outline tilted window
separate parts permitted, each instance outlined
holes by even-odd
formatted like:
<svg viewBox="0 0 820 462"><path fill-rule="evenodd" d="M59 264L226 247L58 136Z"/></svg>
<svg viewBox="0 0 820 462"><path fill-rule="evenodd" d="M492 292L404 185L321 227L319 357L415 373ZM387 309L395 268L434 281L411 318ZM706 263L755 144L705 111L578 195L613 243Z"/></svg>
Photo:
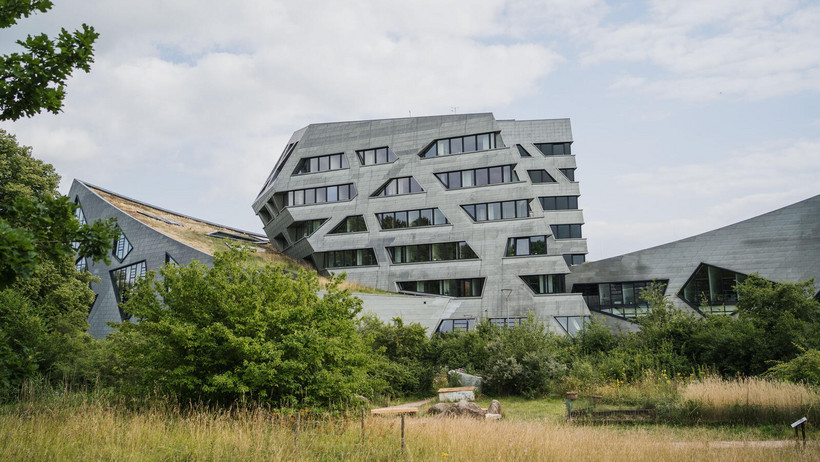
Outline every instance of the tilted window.
<svg viewBox="0 0 820 462"><path fill-rule="evenodd" d="M324 268L354 267L357 266L369 266L378 264L373 249L369 248L367 249L352 249L322 252L318 256L324 259Z"/></svg>
<svg viewBox="0 0 820 462"><path fill-rule="evenodd" d="M499 134L495 133L483 133L483 134L463 136L436 140L421 154L421 157L426 158L481 151L496 149L496 147L503 147L503 143Z"/></svg>
<svg viewBox="0 0 820 462"><path fill-rule="evenodd" d="M581 293L587 305L590 310L608 314L625 319L633 319L647 314L649 310L649 303L643 299L643 292L651 288L654 283L665 292L668 281L664 280L656 281L636 281L588 284L573 284L573 293Z"/></svg>
<svg viewBox="0 0 820 462"><path fill-rule="evenodd" d="M286 206L318 204L325 203L350 200L356 197L357 193L355 185L351 183L347 184L287 191Z"/></svg>
<svg viewBox="0 0 820 462"><path fill-rule="evenodd" d="M542 235L537 236L532 236L512 238L508 239L505 256L509 257L514 256L543 255L547 254L546 236Z"/></svg>
<svg viewBox="0 0 820 462"><path fill-rule="evenodd" d="M311 235L328 220L324 218L322 219L318 219L301 221L297 221L290 225L287 229L291 242L293 242Z"/></svg>
<svg viewBox="0 0 820 462"><path fill-rule="evenodd" d="M507 183L520 181L514 169L515 165L504 165L484 168L435 173L437 179L448 189L457 189L476 186L486 186L486 185Z"/></svg>
<svg viewBox="0 0 820 462"><path fill-rule="evenodd" d="M531 275L519 276L535 294L547 294L564 293L566 292L565 281L565 274L548 274L544 275Z"/></svg>
<svg viewBox="0 0 820 462"><path fill-rule="evenodd" d="M568 267L569 266L585 263L585 254L563 254L563 257Z"/></svg>
<svg viewBox="0 0 820 462"><path fill-rule="evenodd" d="M327 234L339 234L359 232L366 232L367 228L365 220L362 215L358 215L354 216L349 216L344 219L335 227Z"/></svg>
<svg viewBox="0 0 820 462"><path fill-rule="evenodd" d="M520 144L516 144L517 149L519 153L520 157L532 157L526 149L521 145Z"/></svg>
<svg viewBox="0 0 820 462"><path fill-rule="evenodd" d="M124 303L128 300L130 292L138 280L146 275L146 262L142 261L137 263L121 268L110 271L110 275L112 280L116 298L118 303ZM120 313L123 321L131 318L130 314L123 311L120 305Z"/></svg>
<svg viewBox="0 0 820 462"><path fill-rule="evenodd" d="M544 211L578 209L578 196L550 196L546 197L539 197L539 201Z"/></svg>
<svg viewBox="0 0 820 462"><path fill-rule="evenodd" d="M125 259L132 249L132 245L125 235L119 227L117 227L118 235L113 244L112 254L120 263Z"/></svg>
<svg viewBox="0 0 820 462"><path fill-rule="evenodd" d="M575 178L575 168L560 168L559 171L570 181L576 181Z"/></svg>
<svg viewBox="0 0 820 462"><path fill-rule="evenodd" d="M388 254L394 264L447 261L458 260L477 259L478 257L465 240L458 242L453 242L399 246L387 247Z"/></svg>
<svg viewBox="0 0 820 462"><path fill-rule="evenodd" d="M394 162L397 158L395 154L389 147L382 147L380 148L357 151L357 155L362 165L372 165L390 163Z"/></svg>
<svg viewBox="0 0 820 462"><path fill-rule="evenodd" d="M400 178L393 178L389 180L373 193L370 197L377 197L399 195L414 193L424 191L413 177L402 177Z"/></svg>
<svg viewBox="0 0 820 462"><path fill-rule="evenodd" d="M504 220L529 217L531 210L529 206L529 199L520 199L520 200L464 205L462 207L469 216L476 222Z"/></svg>
<svg viewBox="0 0 820 462"><path fill-rule="evenodd" d="M554 239L573 239L582 238L582 233L581 228L582 224L563 224L561 225L550 225L553 235Z"/></svg>
<svg viewBox="0 0 820 462"><path fill-rule="evenodd" d="M391 212L377 213L376 217L382 229L395 229L430 226L443 225L451 223L438 208L425 209Z"/></svg>
<svg viewBox="0 0 820 462"><path fill-rule="evenodd" d="M550 183L555 183L556 181L549 173L542 169L538 170L528 170L528 174L533 184Z"/></svg>
<svg viewBox="0 0 820 462"><path fill-rule="evenodd" d="M471 278L469 279L426 280L424 281L407 281L397 282L399 290L403 291L423 293L437 295L441 295L460 298L471 297L481 297L484 284L484 278Z"/></svg>
<svg viewBox="0 0 820 462"><path fill-rule="evenodd" d="M534 143L535 147L537 148L546 156L571 155L571 142L564 142L562 143Z"/></svg>
<svg viewBox="0 0 820 462"><path fill-rule="evenodd" d="M301 159L294 172L294 175L299 175L303 174L343 169L350 168L346 157L344 153L335 154L312 157Z"/></svg>
<svg viewBox="0 0 820 462"><path fill-rule="evenodd" d="M689 279L683 286L678 296L694 308L704 313L715 314L729 314L733 312L738 300L736 286L741 283L747 278L746 274L740 273L710 265L701 263Z"/></svg>
<svg viewBox="0 0 820 462"><path fill-rule="evenodd" d="M554 316L555 319L566 333L573 337L576 336L579 331L583 330L586 324L590 321L591 317L589 316Z"/></svg>

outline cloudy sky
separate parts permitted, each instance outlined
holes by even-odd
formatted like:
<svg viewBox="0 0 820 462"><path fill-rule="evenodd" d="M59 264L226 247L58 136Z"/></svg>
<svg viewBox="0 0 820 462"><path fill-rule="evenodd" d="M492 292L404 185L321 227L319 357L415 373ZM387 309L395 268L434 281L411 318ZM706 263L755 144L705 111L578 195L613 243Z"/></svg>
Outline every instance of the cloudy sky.
<svg viewBox="0 0 820 462"><path fill-rule="evenodd" d="M52 11L22 21L18 26L0 31L0 52L15 51L13 41L33 32L55 34L61 26L71 29L90 23L100 33L91 74L78 73L70 80L64 112L0 125L58 169L66 192L74 177L159 206L248 230L262 230L250 206L291 133L309 123L489 111L504 119L571 118L590 261L676 240L761 214L820 193L820 5L817 1L765 0L681 0L637 2L590 0L339 1L205 0L59 0Z"/></svg>

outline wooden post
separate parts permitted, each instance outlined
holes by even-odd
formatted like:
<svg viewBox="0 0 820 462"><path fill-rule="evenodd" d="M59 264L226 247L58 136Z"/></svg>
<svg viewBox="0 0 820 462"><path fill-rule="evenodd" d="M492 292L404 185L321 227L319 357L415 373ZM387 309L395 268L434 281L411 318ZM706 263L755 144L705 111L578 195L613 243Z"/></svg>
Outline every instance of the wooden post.
<svg viewBox="0 0 820 462"><path fill-rule="evenodd" d="M401 413L401 452L402 460L404 460L405 454L405 413Z"/></svg>
<svg viewBox="0 0 820 462"><path fill-rule="evenodd" d="M804 423L800 425L802 434L803 443L803 447L805 447L806 443L805 424L806 423Z"/></svg>

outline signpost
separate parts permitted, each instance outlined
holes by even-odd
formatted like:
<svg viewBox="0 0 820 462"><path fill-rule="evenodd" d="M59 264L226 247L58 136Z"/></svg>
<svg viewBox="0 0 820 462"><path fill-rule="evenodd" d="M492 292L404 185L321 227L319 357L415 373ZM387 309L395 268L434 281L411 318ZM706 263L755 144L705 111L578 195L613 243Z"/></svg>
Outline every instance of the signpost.
<svg viewBox="0 0 820 462"><path fill-rule="evenodd" d="M804 447L806 443L805 426L805 422L806 424L808 418L804 417L791 424L791 427L795 429L795 434L796 440L799 444L800 439L798 435L798 428L799 426L802 432L803 445Z"/></svg>

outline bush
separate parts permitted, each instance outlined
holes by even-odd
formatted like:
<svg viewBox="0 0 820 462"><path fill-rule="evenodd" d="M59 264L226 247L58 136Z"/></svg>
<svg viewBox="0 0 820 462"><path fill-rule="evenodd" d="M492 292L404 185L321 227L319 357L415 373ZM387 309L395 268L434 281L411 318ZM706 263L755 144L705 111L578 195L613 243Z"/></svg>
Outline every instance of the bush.
<svg viewBox="0 0 820 462"><path fill-rule="evenodd" d="M161 280L152 272L137 284L123 308L138 319L138 323L126 322L116 325L117 330L111 336L120 384L124 390L144 396L154 392L184 400L228 404L244 398L280 405L334 406L348 402L356 394L371 394L379 384L378 380L372 380L374 364L361 337L356 334L356 316L361 308L361 301L338 288L341 279L331 280L322 299L317 294L319 283L315 273L301 272L293 279L276 266L253 269L248 266L249 252L233 249L215 254L212 269L196 262L184 267L169 264L161 270Z"/></svg>
<svg viewBox="0 0 820 462"><path fill-rule="evenodd" d="M820 351L813 349L809 349L799 356L787 362L783 362L772 367L763 375L765 376L796 383L804 383L809 385L820 386Z"/></svg>

